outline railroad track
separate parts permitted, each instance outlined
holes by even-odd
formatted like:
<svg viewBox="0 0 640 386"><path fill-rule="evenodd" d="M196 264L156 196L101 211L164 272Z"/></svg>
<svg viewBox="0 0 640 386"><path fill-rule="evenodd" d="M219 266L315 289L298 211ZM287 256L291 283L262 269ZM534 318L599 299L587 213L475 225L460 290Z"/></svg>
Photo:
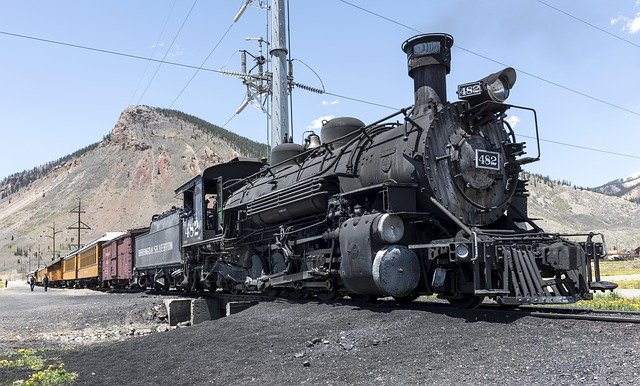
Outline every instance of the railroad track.
<svg viewBox="0 0 640 386"><path fill-rule="evenodd" d="M619 323L640 324L640 312L634 311L606 310L578 308L568 308L537 306L523 306L516 308L506 308L496 304L484 303L475 309L460 309L442 301L429 300L400 305L393 300L382 299L377 301L377 303L387 307L415 309L426 311L439 311L468 317L480 313L490 313L496 315L513 315L519 317L526 316L549 319L580 320Z"/></svg>
<svg viewBox="0 0 640 386"><path fill-rule="evenodd" d="M505 308L497 304L484 303L474 310L465 310L469 312L478 312L498 314L511 314L519 317L526 316L550 319L577 320L595 321L619 323L640 324L640 312L632 311L608 310L577 308L568 308L537 306L521 306L517 308ZM443 302L427 301L421 304L425 304L427 309L438 308L449 310L463 311Z"/></svg>
<svg viewBox="0 0 640 386"><path fill-rule="evenodd" d="M623 323L640 324L640 312L632 311L606 310L592 309L570 308L541 307L531 306L524 306L512 311L530 316L553 319L566 319Z"/></svg>

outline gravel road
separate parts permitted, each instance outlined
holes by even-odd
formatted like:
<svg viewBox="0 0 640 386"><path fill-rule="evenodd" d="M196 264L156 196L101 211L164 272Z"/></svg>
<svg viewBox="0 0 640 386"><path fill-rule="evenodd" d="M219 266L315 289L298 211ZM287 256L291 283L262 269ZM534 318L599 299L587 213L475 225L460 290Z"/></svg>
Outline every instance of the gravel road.
<svg viewBox="0 0 640 386"><path fill-rule="evenodd" d="M64 348L70 345L87 344L98 341L124 340L132 330L139 333L157 326L157 310L164 310L163 298L139 293L123 294L115 294L83 289L71 290L50 288L46 293L42 287L35 287L33 292L29 292L29 286L21 282L10 282L8 288L0 289L0 352L13 348L27 347L42 348Z"/></svg>
<svg viewBox="0 0 640 386"><path fill-rule="evenodd" d="M181 384L433 384L637 384L640 379L640 333L638 325L538 319L509 313L496 314L483 311L431 310L425 305L399 307L384 303L363 307L347 302L328 304L314 302L300 303L280 301L259 304L238 314L190 327L156 333L157 320L147 320L147 314L159 300L143 294L114 295L81 291L83 295L68 295L72 290L56 290L46 294L15 291L9 298L22 299L22 303L40 302L37 298L51 299L47 314L67 302L74 305L75 312L56 314L55 318L37 318L19 316L25 309L6 310L4 302L11 288L0 292L3 305L0 315L4 323L12 317L30 326L31 330L21 327L22 340L12 340L0 347L6 348L29 344L27 331L56 329L61 325L92 328L127 324L133 321L150 330L149 334L84 342L55 342L49 345L50 355L58 357L70 371L79 372L78 384L98 385L117 384L158 385ZM16 334L14 325L2 327L3 340L9 334ZM65 294L51 297L57 291Z"/></svg>

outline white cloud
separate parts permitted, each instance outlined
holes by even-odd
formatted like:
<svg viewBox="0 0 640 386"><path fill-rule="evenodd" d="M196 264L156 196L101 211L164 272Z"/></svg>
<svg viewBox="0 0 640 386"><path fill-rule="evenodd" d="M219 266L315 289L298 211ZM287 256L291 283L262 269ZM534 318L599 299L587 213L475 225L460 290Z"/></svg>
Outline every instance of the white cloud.
<svg viewBox="0 0 640 386"><path fill-rule="evenodd" d="M328 115L326 116L322 116L312 120L307 128L313 130L317 130L321 128L322 126L322 121L327 121L332 119L336 117L332 115Z"/></svg>
<svg viewBox="0 0 640 386"><path fill-rule="evenodd" d="M610 20L611 25L615 25L622 22L624 24L621 30L630 34L636 34L640 32L640 11L635 16L635 17L631 19L623 16L619 16Z"/></svg>
<svg viewBox="0 0 640 386"><path fill-rule="evenodd" d="M162 42L161 43L157 43L152 45L151 48L164 47L164 44L166 43Z"/></svg>
<svg viewBox="0 0 640 386"><path fill-rule="evenodd" d="M625 29L631 34L635 34L639 32L640 32L640 12L636 14L635 18L627 22L624 29Z"/></svg>
<svg viewBox="0 0 640 386"><path fill-rule="evenodd" d="M337 99L333 101L328 101L324 100L321 102L323 106L332 105L337 105L339 104L339 100Z"/></svg>
<svg viewBox="0 0 640 386"><path fill-rule="evenodd" d="M519 124L520 120L521 119L517 116L514 115L510 116L506 119L506 120L513 129Z"/></svg>

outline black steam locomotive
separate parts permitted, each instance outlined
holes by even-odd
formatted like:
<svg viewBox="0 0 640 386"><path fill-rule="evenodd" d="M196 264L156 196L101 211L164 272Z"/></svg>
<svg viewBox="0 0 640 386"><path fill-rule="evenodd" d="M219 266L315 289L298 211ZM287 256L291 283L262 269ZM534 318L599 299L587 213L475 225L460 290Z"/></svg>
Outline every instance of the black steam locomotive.
<svg viewBox="0 0 640 386"><path fill-rule="evenodd" d="M599 280L598 261L604 252L603 243L594 241L594 234L584 235L580 243L542 230L527 216L527 182L518 178L523 164L537 161L539 157L524 157L525 143L519 142L505 118L510 105L504 103L517 77L511 67L477 81L458 86L459 102L447 102L445 78L450 69L450 50L454 39L448 34L427 34L408 39L402 47L408 58L408 72L414 81L415 105L368 125L355 118L336 118L325 123L319 136L310 134L304 146L286 142L273 148L268 166L258 160L240 159L211 167L175 191L183 196L183 208L170 211L153 219L150 232L137 238L135 278L138 285L191 290L259 291L270 294L281 293L295 298L310 295L326 300L345 295L361 300L389 296L408 302L423 294L435 294L460 307L475 307L487 296L506 306L537 303L569 303L592 298L591 290L609 290L617 285ZM397 115L404 123L387 123Z"/></svg>

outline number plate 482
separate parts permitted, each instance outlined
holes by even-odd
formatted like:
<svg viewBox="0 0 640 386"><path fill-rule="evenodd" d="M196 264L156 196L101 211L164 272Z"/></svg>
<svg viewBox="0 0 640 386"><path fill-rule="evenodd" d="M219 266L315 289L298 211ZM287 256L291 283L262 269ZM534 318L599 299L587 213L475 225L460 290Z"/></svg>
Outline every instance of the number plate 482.
<svg viewBox="0 0 640 386"><path fill-rule="evenodd" d="M475 164L476 168L479 168L493 170L500 170L500 153L477 149L476 150L476 155Z"/></svg>
<svg viewBox="0 0 640 386"><path fill-rule="evenodd" d="M473 82L475 83L471 83L460 85L459 84L458 89L457 93L460 98L468 97L481 94L482 92L481 84L478 82Z"/></svg>

